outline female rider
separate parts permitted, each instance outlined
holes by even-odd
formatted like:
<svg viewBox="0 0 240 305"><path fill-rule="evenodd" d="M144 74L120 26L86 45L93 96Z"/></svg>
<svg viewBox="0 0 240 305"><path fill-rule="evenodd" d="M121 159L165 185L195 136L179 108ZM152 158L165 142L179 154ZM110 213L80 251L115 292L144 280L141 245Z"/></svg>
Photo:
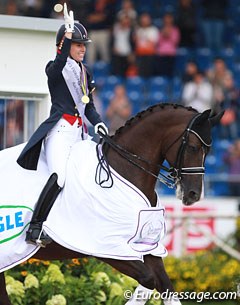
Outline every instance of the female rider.
<svg viewBox="0 0 240 305"><path fill-rule="evenodd" d="M87 138L87 131L85 121L85 116L94 126L96 134L100 130L106 134L108 133L108 129L102 121L95 108L92 97L92 93L94 89L94 82L91 74L89 70L83 63L84 56L86 51L86 44L91 41L84 26L80 23L74 22L73 11L68 12L66 4L64 4L64 14L65 24L61 26L57 33L56 39L57 51L55 60L48 63L46 67L46 72L48 79L48 85L51 97L52 104L49 118L42 123L32 136L24 148L17 160L18 164L27 169L36 170L42 145L45 151L48 168L51 175L43 189L37 201L26 237L27 242L44 246L52 241L42 230L42 224L46 219L49 212L54 202L64 185L66 172L67 161L73 145L77 142Z"/></svg>

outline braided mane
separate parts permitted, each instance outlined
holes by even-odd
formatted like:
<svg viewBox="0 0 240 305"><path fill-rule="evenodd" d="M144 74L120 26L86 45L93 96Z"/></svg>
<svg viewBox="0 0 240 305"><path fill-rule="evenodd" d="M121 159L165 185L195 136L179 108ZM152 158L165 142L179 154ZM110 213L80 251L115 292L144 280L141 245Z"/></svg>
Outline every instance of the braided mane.
<svg viewBox="0 0 240 305"><path fill-rule="evenodd" d="M125 127L131 126L134 123L138 122L139 120L140 119L151 113L156 109L164 109L167 107L171 107L174 109L178 109L180 108L185 109L188 111L192 111L197 113L199 112L195 109L191 107L186 107L180 104L168 103L160 103L151 106L144 110L138 113L134 116L130 118L130 119L126 121L125 125L124 125L116 130L115 135L116 135L123 132L122 131L126 128Z"/></svg>

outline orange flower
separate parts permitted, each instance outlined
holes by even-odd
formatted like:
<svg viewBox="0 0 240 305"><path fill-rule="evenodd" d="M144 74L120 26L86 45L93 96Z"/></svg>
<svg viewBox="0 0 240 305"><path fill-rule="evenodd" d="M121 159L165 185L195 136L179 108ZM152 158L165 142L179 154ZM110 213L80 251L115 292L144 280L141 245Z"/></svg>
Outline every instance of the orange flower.
<svg viewBox="0 0 240 305"><path fill-rule="evenodd" d="M73 264L76 265L80 265L80 263L78 259L72 259Z"/></svg>
<svg viewBox="0 0 240 305"><path fill-rule="evenodd" d="M34 264L38 265L40 261L41 260L31 258L31 259L28 260L29 265L30 264Z"/></svg>
<svg viewBox="0 0 240 305"><path fill-rule="evenodd" d="M21 271L21 275L24 277L26 277L28 273L27 271Z"/></svg>

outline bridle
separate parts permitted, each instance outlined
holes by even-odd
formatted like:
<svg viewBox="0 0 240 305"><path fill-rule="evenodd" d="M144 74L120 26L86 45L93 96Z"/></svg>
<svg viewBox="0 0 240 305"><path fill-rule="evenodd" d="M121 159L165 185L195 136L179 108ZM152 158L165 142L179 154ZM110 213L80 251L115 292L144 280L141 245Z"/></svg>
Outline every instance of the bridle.
<svg viewBox="0 0 240 305"><path fill-rule="evenodd" d="M204 175L205 171L205 167L204 166L198 167L190 167L186 168L182 167L184 153L188 144L189 138L189 134L192 133L200 140L203 145L204 148L210 148L211 146L211 142L210 140L210 144L207 144L197 132L192 129L196 120L202 114L197 114L199 115L194 116L183 133L182 136L182 141L177 154L177 157L174 168L173 167L174 171L173 177L178 179L180 180L181 179L181 175L194 175L198 174L200 175ZM174 142L172 143L168 149L174 144ZM176 141L181 137L180 135Z"/></svg>
<svg viewBox="0 0 240 305"><path fill-rule="evenodd" d="M184 155L189 139L189 134L192 133L199 138L204 147L210 147L212 143L207 144L197 132L192 129L193 126L196 120L201 114L197 114L197 115L193 117L184 131L184 132L173 141L166 150L164 156L168 152L173 145L182 137L181 145L178 150L177 157L174 167L167 167L161 164L154 164L148 160L131 152L130 152L117 143L109 136L105 134L104 130L98 132L101 137L101 139L96 149L97 149L98 164L95 177L95 180L97 184L104 188L110 188L113 184L113 180L111 175L111 171L106 157L106 151L102 148L104 143L108 144L112 148L121 156L125 159L130 163L152 176L162 183L166 185L170 188L174 188L181 179L182 175L204 175L205 171L204 166L198 167L182 167ZM159 169L159 174L155 175L154 173L138 163L138 161L142 162L148 165L156 167ZM106 176L102 180L101 175L102 171L104 171ZM104 187L104 183L109 182L110 179L110 184ZM168 173L167 175L162 173L160 170L163 170Z"/></svg>

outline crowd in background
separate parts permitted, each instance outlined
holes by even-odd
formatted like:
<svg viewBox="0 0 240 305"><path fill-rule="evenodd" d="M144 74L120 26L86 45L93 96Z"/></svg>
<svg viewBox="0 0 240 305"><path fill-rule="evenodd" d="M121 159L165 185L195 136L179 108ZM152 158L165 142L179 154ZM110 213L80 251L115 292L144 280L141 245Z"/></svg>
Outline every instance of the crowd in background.
<svg viewBox="0 0 240 305"><path fill-rule="evenodd" d="M86 61L92 68L99 59L110 65L110 74L122 77L129 77L138 76L144 79L159 76L171 79L189 69L190 65L196 65L192 75L188 75L188 79L183 79L182 101L186 105L191 104L200 111L210 107L215 111L224 108L231 108L237 117L238 92L235 87L236 85L233 73L228 68L223 58L217 58L223 49L232 45L234 40L228 37L233 35L234 28L229 30L228 23L231 13L231 0L170 0L166 1L158 0L145 1L141 0L31 0L1 0L0 13L47 18L63 18L63 12L54 12L54 4L67 2L69 8L73 10L75 18L85 25L89 32L92 43L88 50ZM204 46L212 55L212 61L204 66L200 63L194 62L193 52ZM184 48L189 52L188 58L189 62L182 66L182 71L176 68L179 47ZM232 124L228 133L234 140L238 135L235 124Z"/></svg>
<svg viewBox="0 0 240 305"><path fill-rule="evenodd" d="M177 78L180 85L180 92L176 101L187 106L191 105L199 111L211 108L214 113L224 109L225 113L216 137L238 143L240 135L239 131L240 79L239 66L233 61L238 60L239 30L239 22L236 16L240 7L240 1L224 0L170 0L166 1L160 0L23 0L2 0L0 6L0 14L63 19L62 11L58 13L53 10L55 4L67 2L68 8L74 10L74 17L86 26L92 42L88 50L86 61L94 70L96 62L104 62L109 67L106 76L113 75L124 80L133 77L140 77L145 83L153 78L162 77L173 84ZM127 120L134 112L136 101L132 101L123 82L112 89L113 94L108 100L107 105L104 110L106 118L109 122L111 134ZM178 62L179 56L179 50L186 52L186 56L180 56L180 67ZM228 165L231 159L225 156L224 161ZM235 57L228 56L228 52L235 52ZM201 49L203 53L199 56ZM100 94L95 98L99 98Z"/></svg>

